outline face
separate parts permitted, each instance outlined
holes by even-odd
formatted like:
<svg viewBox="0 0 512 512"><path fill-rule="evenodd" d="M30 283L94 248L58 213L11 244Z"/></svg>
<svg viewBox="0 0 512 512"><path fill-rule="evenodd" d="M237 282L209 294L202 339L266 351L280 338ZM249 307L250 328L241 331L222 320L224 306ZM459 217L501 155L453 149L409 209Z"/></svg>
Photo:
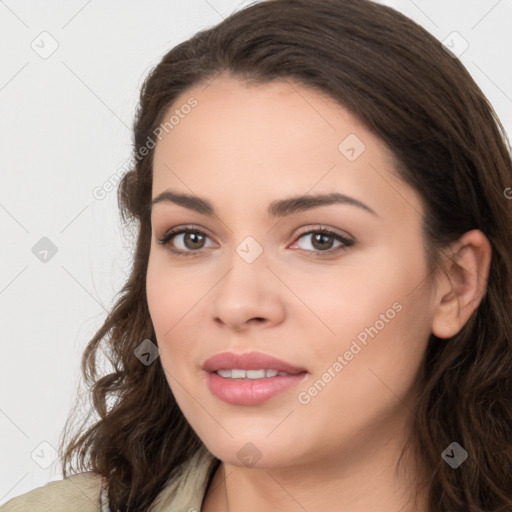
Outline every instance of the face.
<svg viewBox="0 0 512 512"><path fill-rule="evenodd" d="M419 195L396 176L393 158L386 146L337 102L303 86L278 81L256 87L222 75L206 87L196 87L181 95L166 115L180 117L158 142L154 154L153 182L152 233L151 249L147 272L147 298L162 363L170 387L187 420L212 453L225 462L241 465L249 454L259 467L276 467L353 457L382 445L411 420L418 373L431 330L433 304L420 225L423 209ZM299 375L258 378L252 381L225 378L204 370L206 360L224 351L239 354L258 352L286 362L303 371ZM177 195L191 195L208 203L195 204L177 199ZM339 194L337 202L312 198ZM259 368L272 369L272 363L261 363ZM244 369L242 361L231 367ZM297 201L280 203L294 197Z"/></svg>

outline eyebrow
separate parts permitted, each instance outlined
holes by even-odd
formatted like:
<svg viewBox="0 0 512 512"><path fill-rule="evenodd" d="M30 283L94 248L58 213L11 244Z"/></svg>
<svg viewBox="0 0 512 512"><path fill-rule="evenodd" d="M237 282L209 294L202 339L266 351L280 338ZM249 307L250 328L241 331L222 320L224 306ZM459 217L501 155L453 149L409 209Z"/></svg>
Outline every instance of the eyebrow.
<svg viewBox="0 0 512 512"><path fill-rule="evenodd" d="M376 216L379 216L373 209L355 198L339 193L328 193L330 194L310 195L302 195L274 201L269 204L267 211L271 217L282 217L296 213L306 211L317 207L338 204L345 204L355 206ZM207 199L170 190L166 190L151 200L151 210L157 203L170 202L176 204L204 215L212 217L217 215L213 206Z"/></svg>

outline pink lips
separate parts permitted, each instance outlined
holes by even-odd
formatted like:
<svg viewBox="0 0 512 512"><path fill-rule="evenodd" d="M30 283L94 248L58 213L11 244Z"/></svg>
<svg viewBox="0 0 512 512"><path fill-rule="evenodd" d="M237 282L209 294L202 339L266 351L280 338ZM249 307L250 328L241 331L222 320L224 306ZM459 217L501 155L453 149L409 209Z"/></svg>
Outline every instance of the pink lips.
<svg viewBox="0 0 512 512"><path fill-rule="evenodd" d="M248 370L269 369L273 369L292 374L300 373L306 371L306 368L297 367L289 363L265 354L257 352L238 354L230 352L222 352L206 360L203 366L204 371L214 372L220 369L244 369Z"/></svg>
<svg viewBox="0 0 512 512"><path fill-rule="evenodd" d="M255 405L265 402L274 396L287 390L301 382L307 374L306 370L271 356L256 352L240 354L225 352L215 355L204 362L203 369L206 373L208 387L213 394L225 402L235 405ZM226 370L235 369L253 370L264 369L271 369L287 373L290 375L251 379L247 378L235 379L222 377L215 372L220 369Z"/></svg>

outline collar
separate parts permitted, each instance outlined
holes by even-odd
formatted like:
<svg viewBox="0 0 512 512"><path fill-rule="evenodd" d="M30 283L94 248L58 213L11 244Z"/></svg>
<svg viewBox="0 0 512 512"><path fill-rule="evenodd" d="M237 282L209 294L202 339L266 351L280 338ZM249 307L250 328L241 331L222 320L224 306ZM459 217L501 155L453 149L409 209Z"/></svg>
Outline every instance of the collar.
<svg viewBox="0 0 512 512"><path fill-rule="evenodd" d="M220 464L220 460L213 456L203 444L200 449L187 461L179 466L175 474L169 481L157 497L148 510L148 512L200 512L202 503L213 474ZM112 512L109 508L106 480L103 480L100 493L101 512Z"/></svg>

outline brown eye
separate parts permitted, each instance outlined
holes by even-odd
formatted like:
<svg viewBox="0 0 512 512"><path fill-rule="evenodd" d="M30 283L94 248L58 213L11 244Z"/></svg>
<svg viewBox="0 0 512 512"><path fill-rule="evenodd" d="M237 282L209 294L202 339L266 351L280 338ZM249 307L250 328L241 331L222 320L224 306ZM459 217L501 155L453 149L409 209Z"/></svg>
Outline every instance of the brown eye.
<svg viewBox="0 0 512 512"><path fill-rule="evenodd" d="M325 233L315 233L312 237L312 244L316 249L321 250L326 250L331 249L333 244L335 240L333 236Z"/></svg>
<svg viewBox="0 0 512 512"><path fill-rule="evenodd" d="M324 229L317 230L313 230L302 234L297 238L296 244L299 244L299 241L303 239L307 240L309 238L310 242L303 245L301 248L300 244L298 248L314 253L331 253L346 249L347 248L354 245L354 241L347 238L335 232ZM333 245L338 242L337 246Z"/></svg>
<svg viewBox="0 0 512 512"><path fill-rule="evenodd" d="M197 232L185 232L183 239L184 245L189 249L201 249L204 244L204 235Z"/></svg>
<svg viewBox="0 0 512 512"><path fill-rule="evenodd" d="M163 235L158 241L162 245L166 246L172 253L185 256L192 255L205 247L205 242L209 237L203 232L197 229L180 228L172 230Z"/></svg>

